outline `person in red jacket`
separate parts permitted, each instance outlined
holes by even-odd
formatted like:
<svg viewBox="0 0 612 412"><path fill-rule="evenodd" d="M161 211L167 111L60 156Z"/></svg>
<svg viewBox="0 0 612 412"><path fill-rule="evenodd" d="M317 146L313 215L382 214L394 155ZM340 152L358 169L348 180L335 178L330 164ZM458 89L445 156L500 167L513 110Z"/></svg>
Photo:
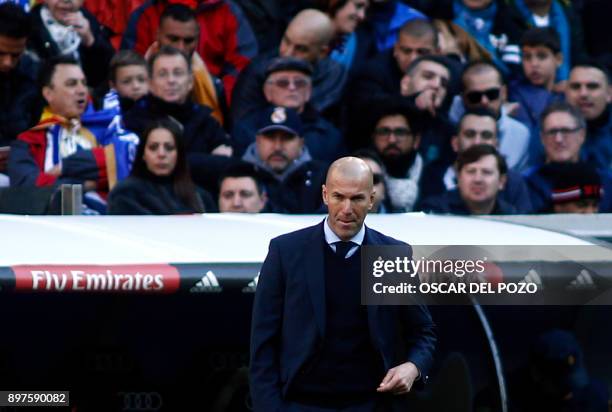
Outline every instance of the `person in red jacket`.
<svg viewBox="0 0 612 412"><path fill-rule="evenodd" d="M212 75L220 77L223 81L228 103L238 74L257 54L257 43L249 24L239 7L229 0L149 0L133 12L131 16L121 44L121 49L134 49L143 56L151 44L155 41L161 15L168 4L179 3L188 5L196 11L198 24L200 28L197 52L201 56Z"/></svg>

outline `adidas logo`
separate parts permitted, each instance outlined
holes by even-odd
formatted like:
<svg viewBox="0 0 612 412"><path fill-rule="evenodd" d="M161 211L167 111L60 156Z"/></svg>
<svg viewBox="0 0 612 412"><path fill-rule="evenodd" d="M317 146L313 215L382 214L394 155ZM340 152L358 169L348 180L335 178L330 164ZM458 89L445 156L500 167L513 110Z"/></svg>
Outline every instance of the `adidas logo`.
<svg viewBox="0 0 612 412"><path fill-rule="evenodd" d="M218 281L215 275L212 271L208 271L190 290L191 293L218 293L222 291L222 287L220 286Z"/></svg>
<svg viewBox="0 0 612 412"><path fill-rule="evenodd" d="M539 274L533 269L531 269L527 274L519 283L533 283L537 285L538 285L538 290L539 290L543 289L543 285L542 280Z"/></svg>
<svg viewBox="0 0 612 412"><path fill-rule="evenodd" d="M591 290L596 289L595 283L590 273L584 268L573 281L568 285L567 289L572 290Z"/></svg>
<svg viewBox="0 0 612 412"><path fill-rule="evenodd" d="M242 289L242 292L245 293L255 293L257 286L260 273L258 272L257 276L250 282L249 282L247 286Z"/></svg>

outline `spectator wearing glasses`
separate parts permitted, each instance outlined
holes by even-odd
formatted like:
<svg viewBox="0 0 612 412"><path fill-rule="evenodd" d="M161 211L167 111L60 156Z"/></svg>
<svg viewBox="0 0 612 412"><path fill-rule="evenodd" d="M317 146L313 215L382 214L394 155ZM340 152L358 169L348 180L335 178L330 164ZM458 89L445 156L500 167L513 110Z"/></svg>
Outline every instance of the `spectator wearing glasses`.
<svg viewBox="0 0 612 412"><path fill-rule="evenodd" d="M235 123L251 111L260 109L265 103L265 98L261 89L270 60L278 56L298 58L307 62L312 66L312 95L310 101L313 107L324 114L335 109L342 97L347 77L347 73L343 66L329 58L330 43L334 35L333 25L330 18L324 13L318 10L306 9L301 11L292 19L284 33L280 44L277 50L257 57L241 72L234 90L231 108L232 119Z"/></svg>
<svg viewBox="0 0 612 412"><path fill-rule="evenodd" d="M462 74L462 82L463 90L461 99L455 99L450 115L451 120L458 121L465 109L484 108L492 111L497 119L498 129L499 151L505 158L509 168L520 171L527 167L529 156L529 141L530 137L528 128L518 121L510 117L507 108L503 105L506 103L507 91L503 75L494 64L478 61L467 65Z"/></svg>
<svg viewBox="0 0 612 412"><path fill-rule="evenodd" d="M391 212L407 212L412 211L419 197L419 184L421 179L424 164L421 156L418 152L421 136L421 130L416 120L416 114L400 104L388 104L387 107L383 106L378 114L374 129L372 133L372 143L376 152L381 158L386 169L385 178Z"/></svg>
<svg viewBox="0 0 612 412"><path fill-rule="evenodd" d="M373 183L375 192L374 195L373 206L370 213L388 213L389 207L386 193L385 174L385 170L383 161L377 153L370 149L360 149L352 154L352 156L362 159L371 169L373 177Z"/></svg>
<svg viewBox="0 0 612 412"><path fill-rule="evenodd" d="M503 189L506 182L507 166L503 157L493 146L486 144L480 144L471 147L459 155L456 163L457 177L457 189L450 190L441 195L427 199L424 203L422 209L427 212L445 214L472 215L485 215L514 214L518 213L515 207L501 198L499 194Z"/></svg>
<svg viewBox="0 0 612 412"><path fill-rule="evenodd" d="M183 52L170 46L164 46L149 58L148 65L150 88L150 94L140 99L124 116L126 128L135 132L141 134L151 121L171 117L183 127L182 137L187 153L187 157L194 181L212 193L216 193L219 174L227 165L232 152L230 139L219 123L212 117L210 108L194 103L191 99L193 80L191 61Z"/></svg>
<svg viewBox="0 0 612 412"><path fill-rule="evenodd" d="M525 174L530 192L533 207L535 211L545 213L553 210L552 195L555 178L554 167L545 167L546 165L559 163L576 165L581 159L581 149L586 139L586 123L580 111L566 102L557 102L548 107L541 116L541 137L545 153L545 163L528 170ZM612 210L612 176L609 170L598 169L604 189L604 196L599 205L600 212L608 212Z"/></svg>
<svg viewBox="0 0 612 412"><path fill-rule="evenodd" d="M612 97L610 74L605 67L597 63L586 63L575 66L571 71L566 92L566 100L573 106L578 108L586 120L586 140L583 147L583 160L594 163L597 167L607 169L612 168L612 111L611 107Z"/></svg>
<svg viewBox="0 0 612 412"><path fill-rule="evenodd" d="M265 81L261 87L266 100L269 105L294 109L299 113L303 129L302 136L313 159L330 162L340 157L345 151L340 132L315 109L310 102L312 91L312 68L306 61L289 57L279 57L272 60L267 68ZM247 115L235 124L232 133L233 146L236 151L237 155L241 156L249 145L255 141L259 113L255 111Z"/></svg>
<svg viewBox="0 0 612 412"><path fill-rule="evenodd" d="M483 144L498 148L498 132L496 119L492 112L486 109L473 109L467 111L461 118L456 134L451 138L451 145L456 158L473 146ZM421 182L421 198L426 200L431 196L440 195L446 191L457 189L457 177L456 164L454 160L448 163L441 161L427 165L423 173L424 177ZM528 213L532 212L530 196L525 180L519 172L508 170L506 174L506 182L503 189L499 193L499 198L509 204L513 204L519 213Z"/></svg>

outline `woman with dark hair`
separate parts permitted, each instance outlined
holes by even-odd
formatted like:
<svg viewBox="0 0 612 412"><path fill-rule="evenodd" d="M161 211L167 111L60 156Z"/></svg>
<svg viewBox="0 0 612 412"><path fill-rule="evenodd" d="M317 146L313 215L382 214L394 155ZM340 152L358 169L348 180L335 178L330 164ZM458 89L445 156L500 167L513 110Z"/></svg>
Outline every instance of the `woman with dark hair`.
<svg viewBox="0 0 612 412"><path fill-rule="evenodd" d="M366 12L371 0L320 0L320 7L326 12L332 21L333 26L335 33L334 39L330 48L330 58L345 67L350 75L358 70L361 64L376 53L372 28L364 22L366 18Z"/></svg>
<svg viewBox="0 0 612 412"><path fill-rule="evenodd" d="M116 215L155 215L201 213L214 208L214 204L209 194L195 186L190 176L182 134L181 126L171 119L165 118L154 121L143 131L130 176L116 185L110 193L108 201L108 213Z"/></svg>

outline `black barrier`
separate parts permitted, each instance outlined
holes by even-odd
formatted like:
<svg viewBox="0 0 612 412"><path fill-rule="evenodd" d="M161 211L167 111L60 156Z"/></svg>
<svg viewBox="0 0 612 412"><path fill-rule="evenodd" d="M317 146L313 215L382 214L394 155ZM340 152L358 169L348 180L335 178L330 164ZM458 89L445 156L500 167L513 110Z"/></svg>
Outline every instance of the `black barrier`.
<svg viewBox="0 0 612 412"><path fill-rule="evenodd" d="M0 389L69 390L71 402L76 411L246 411L250 409L247 376L250 318L258 268L258 264L168 265L179 273L178 287L171 293L165 294L116 290L102 293L67 293L30 293L16 288L15 268L5 268L0 271L3 293L0 297L0 310L3 315L3 333L0 342ZM430 310L438 326L439 344L430 384L424 392L413 396L410 402L422 411L467 411L478 405L492 411L504 411L494 348L483 319L489 325L501 357L502 377L510 375L526 362L530 342L542 331L552 328L574 330L585 346L588 364L599 377L612 382L609 368L611 337L599 326L612 317L611 307L601 306L587 309L575 306L555 307L492 306L483 308L484 318L471 306L432 306ZM44 272L58 267L36 267Z"/></svg>

